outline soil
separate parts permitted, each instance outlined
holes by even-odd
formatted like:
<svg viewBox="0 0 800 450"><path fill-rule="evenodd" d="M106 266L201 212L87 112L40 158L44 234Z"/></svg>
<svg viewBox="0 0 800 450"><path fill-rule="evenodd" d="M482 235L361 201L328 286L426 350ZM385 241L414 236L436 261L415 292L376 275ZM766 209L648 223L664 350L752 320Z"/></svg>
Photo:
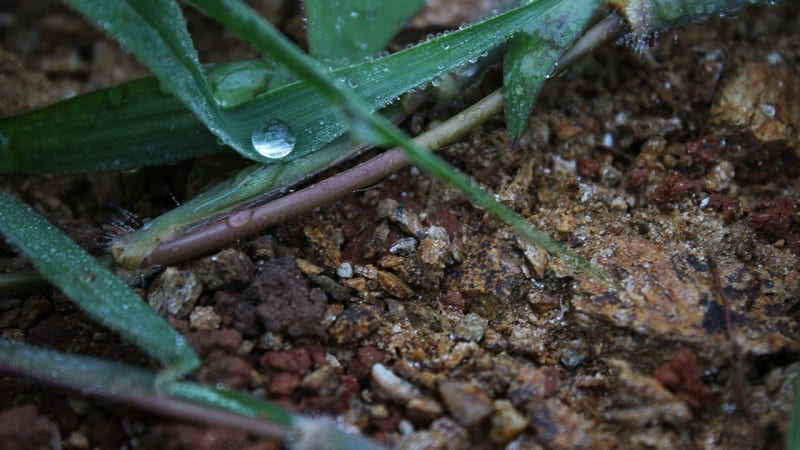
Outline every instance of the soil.
<svg viewBox="0 0 800 450"><path fill-rule="evenodd" d="M800 227L800 102L800 5L787 1L667 32L643 50L609 44L546 83L522 141L511 147L499 117L441 153L532 223L607 271L622 285L613 292L524 241L450 187L410 167L377 185L199 259L163 269L134 287L189 340L204 362L195 379L248 392L294 411L329 415L394 448L493 448L526 449L621 448L784 448L797 378ZM6 116L147 73L130 57L57 2L0 2L0 113ZM282 444L222 428L180 422L7 376L0 378L0 440L6 448L279 448ZM221 181L235 157L219 156L162 167L74 176L2 176L3 190L25 201L93 253L105 253L108 239L143 218L153 217L208 186L210 172ZM60 350L155 367L136 349L90 321L57 290L44 286L31 291L0 296L0 327L3 337ZM203 62L252 56L251 52L203 17L189 16ZM263 10L297 37L301 22L294 7ZM412 119L416 127L433 126L447 108L439 104ZM27 264L4 246L2 263L6 271L23 270ZM414 25L459 26L431 11Z"/></svg>

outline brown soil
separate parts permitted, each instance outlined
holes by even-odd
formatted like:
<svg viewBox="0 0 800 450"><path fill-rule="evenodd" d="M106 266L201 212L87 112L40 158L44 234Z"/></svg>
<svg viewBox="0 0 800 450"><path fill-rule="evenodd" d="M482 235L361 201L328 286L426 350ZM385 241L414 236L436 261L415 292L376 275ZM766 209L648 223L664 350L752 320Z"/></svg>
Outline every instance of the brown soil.
<svg viewBox="0 0 800 450"><path fill-rule="evenodd" d="M754 428L765 448L783 448L797 379L800 209L800 68L800 9L793 1L668 32L642 54L615 45L599 50L545 85L521 143L510 149L500 117L442 153L539 228L605 269L623 285L612 293L520 239L453 189L410 167L373 187L208 256L164 270L135 287L187 337L204 361L196 380L249 392L295 411L331 415L396 448L754 448ZM0 441L8 448L279 448L280 444L229 430L169 420L7 376L0 378ZM57 3L23 1L0 12L0 114L12 114L145 73L132 59ZM90 251L103 253L108 225L126 210L140 218L153 217L208 186L210 172L222 180L223 156L163 168L73 176L3 176L3 189L28 203ZM146 365L153 364L136 349L90 321L58 291L44 286L32 292L0 296L0 328L4 337L60 350ZM248 57L248 51L203 18L190 18L204 61ZM7 272L26 267L8 247L1 250ZM289 29L300 24L294 11L270 12ZM415 119L416 125L436 122L436 113L428 110ZM732 337L744 356L737 363Z"/></svg>

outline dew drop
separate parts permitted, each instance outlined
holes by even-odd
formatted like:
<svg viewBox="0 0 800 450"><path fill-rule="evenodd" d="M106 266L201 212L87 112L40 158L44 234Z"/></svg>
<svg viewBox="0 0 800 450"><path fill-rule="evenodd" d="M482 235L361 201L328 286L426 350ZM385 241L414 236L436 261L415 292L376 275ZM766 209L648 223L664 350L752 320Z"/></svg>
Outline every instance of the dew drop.
<svg viewBox="0 0 800 450"><path fill-rule="evenodd" d="M252 218L254 212L250 209L244 210L232 213L226 220L226 224L231 228L240 228L248 224Z"/></svg>
<svg viewBox="0 0 800 450"><path fill-rule="evenodd" d="M256 151L263 156L272 159L285 157L293 151L297 139L289 125L282 121L277 119L272 119L253 132L251 138L252 144Z"/></svg>

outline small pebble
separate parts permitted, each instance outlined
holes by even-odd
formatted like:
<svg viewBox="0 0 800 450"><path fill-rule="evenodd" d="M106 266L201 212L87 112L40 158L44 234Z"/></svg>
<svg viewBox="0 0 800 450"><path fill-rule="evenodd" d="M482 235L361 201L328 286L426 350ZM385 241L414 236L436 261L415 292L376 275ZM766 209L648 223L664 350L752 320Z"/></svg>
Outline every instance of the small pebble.
<svg viewBox="0 0 800 450"><path fill-rule="evenodd" d="M218 329L221 323L221 317L215 312L213 307L209 306L197 306L192 311L190 315L190 325L192 329L201 330L211 330Z"/></svg>
<svg viewBox="0 0 800 450"><path fill-rule="evenodd" d="M381 397L391 400L399 404L404 405L414 398L422 396L419 389L411 383L399 377L391 370L382 364L378 363L373 366L371 372L371 376L372 382L377 394Z"/></svg>
<svg viewBox="0 0 800 450"><path fill-rule="evenodd" d="M454 331L455 335L459 340L476 342L480 342L488 326L488 320L474 313L470 313L465 316L463 320L457 324Z"/></svg>
<svg viewBox="0 0 800 450"><path fill-rule="evenodd" d="M459 423L465 427L471 427L479 424L492 413L492 403L488 396L476 387L468 383L453 381L443 381L439 383L438 390L451 416Z"/></svg>
<svg viewBox="0 0 800 450"><path fill-rule="evenodd" d="M191 271L179 270L173 267L167 267L156 279L151 286L147 298L148 304L160 315L171 315L180 318L185 318L191 311L203 290L203 286L195 275Z"/></svg>
<svg viewBox="0 0 800 450"><path fill-rule="evenodd" d="M405 237L407 238L402 238L394 242L390 247L389 252L394 255L405 256L415 251L417 246L417 242L415 238L411 237Z"/></svg>
<svg viewBox="0 0 800 450"><path fill-rule="evenodd" d="M492 441L499 444L503 444L509 442L527 428L529 422L522 413L515 409L513 405L507 400L498 400L493 403L493 409L489 434Z"/></svg>
<svg viewBox="0 0 800 450"><path fill-rule="evenodd" d="M341 278L352 278L354 273L352 265L348 262L342 262L338 267L336 271L337 275Z"/></svg>

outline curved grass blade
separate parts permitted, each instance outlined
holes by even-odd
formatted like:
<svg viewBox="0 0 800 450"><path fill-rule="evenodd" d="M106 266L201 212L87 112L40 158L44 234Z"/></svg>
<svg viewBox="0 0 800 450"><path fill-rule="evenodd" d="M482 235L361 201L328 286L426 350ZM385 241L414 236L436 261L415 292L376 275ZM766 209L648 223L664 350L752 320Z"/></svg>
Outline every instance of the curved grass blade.
<svg viewBox="0 0 800 450"><path fill-rule="evenodd" d="M328 78L309 57L305 55L269 24L238 0L223 0L224 7L209 0L193 0L192 4L210 8L213 17L220 21L230 30L240 35L246 35L251 43L259 50L268 52L300 78L305 80L333 103L341 108L340 116L346 123L351 134L358 139L374 144L393 144L404 148L410 161L437 178L447 181L460 189L474 202L492 213L523 236L560 258L574 268L608 284L613 283L607 275L582 258L534 227L507 207L501 204L441 158L415 144L398 129L380 115L372 113L370 106L352 91ZM527 12L531 19L549 20L546 13L554 3L550 1L544 0L522 6L511 12Z"/></svg>
<svg viewBox="0 0 800 450"><path fill-rule="evenodd" d="M175 382L159 386L159 374L140 367L83 356L66 354L6 340L0 338L0 371L35 379L41 382L112 400L183 420L191 420L209 424L229 426L248 432L284 440L311 433L327 444L334 444L324 448L377 450L383 447L360 436L346 433L331 425L332 421L323 419L312 419L288 412L266 401L241 393L193 383ZM321 447L297 446L298 442L292 442L292 448L303 449ZM213 408L205 408L198 405L205 405ZM221 412L228 411L235 414Z"/></svg>
<svg viewBox="0 0 800 450"><path fill-rule="evenodd" d="M221 151L225 148L177 98L163 93L156 78L150 77L132 81L86 94L16 116L0 119L0 172L46 173L81 172L115 169L126 169L172 162ZM211 87L223 105L234 106L258 94L285 84L290 77L278 64L266 59L258 59L217 64L208 68L207 72Z"/></svg>
<svg viewBox="0 0 800 450"><path fill-rule="evenodd" d="M354 89L366 103L369 110L376 110L394 101L401 95L461 65L502 43L522 27L539 16L546 7L556 0L540 0L404 50L380 59L339 69L327 74L316 62L308 61L309 66L318 77L296 82L265 94L230 111L235 116L238 129L248 135L270 119L281 119L295 132L296 142L294 151L286 159L290 159L312 152L344 133L346 129L338 113L344 100L340 89ZM272 39L281 39L268 23L243 3L227 0L191 0L187 2L219 21L227 28L262 52L270 55L286 65L287 48L267 48L252 37L259 33L275 34ZM339 89L319 88L329 75ZM285 66L294 72L296 68Z"/></svg>
<svg viewBox="0 0 800 450"><path fill-rule="evenodd" d="M230 132L234 127L235 120L220 105L199 61L180 8L175 0L117 0L113 1L67 0L68 4L112 35L154 73L164 91L179 98L213 134L242 154L253 159L264 159L252 146L249 135L244 139L239 135Z"/></svg>
<svg viewBox="0 0 800 450"><path fill-rule="evenodd" d="M92 93L19 116L0 119L0 172L55 172L126 168L173 161L222 149L217 138L174 98L162 94L154 80L149 79L127 83L111 89ZM489 19L386 57L336 70L331 75L354 87L373 109L377 109L391 103L401 95L467 62L506 39L532 19L530 7L524 7ZM345 132L337 114L338 108L306 82L298 81L265 93L227 110L235 119L230 132L242 139L250 139L253 131L274 117L285 122L296 132L295 150L283 162L318 150ZM223 8L216 2L210 2L209 8Z"/></svg>
<svg viewBox="0 0 800 450"><path fill-rule="evenodd" d="M795 450L800 448L800 378L799 376L796 382L795 380L795 392L791 417L789 424L789 430L786 442L786 446L787 450Z"/></svg>
<svg viewBox="0 0 800 450"><path fill-rule="evenodd" d="M0 120L0 173L27 173L82 172L115 169L125 169L171 162L222 150L215 137L176 99L161 92L154 77L133 81L73 98L38 110Z"/></svg>
<svg viewBox="0 0 800 450"><path fill-rule="evenodd" d="M307 32L310 54L325 64L336 66L360 62L365 58L372 57L382 50L401 28L404 23L424 4L424 0L406 0L402 1L390 0L306 0L304 4L307 23Z"/></svg>
<svg viewBox="0 0 800 450"><path fill-rule="evenodd" d="M2 192L0 196L0 230L7 240L31 261L42 276L59 289L95 320L120 334L125 339L135 344L148 354L162 363L170 375L182 375L199 367L199 360L184 338L153 312L140 297L123 282L62 233L21 203Z"/></svg>
<svg viewBox="0 0 800 450"><path fill-rule="evenodd" d="M574 0L558 2L548 13L548 19L532 22L509 40L504 57L503 75L505 111L505 116L510 141L515 142L520 138L536 98L545 80L557 67L557 62L562 53L569 47L591 18L600 5L601 0Z"/></svg>

